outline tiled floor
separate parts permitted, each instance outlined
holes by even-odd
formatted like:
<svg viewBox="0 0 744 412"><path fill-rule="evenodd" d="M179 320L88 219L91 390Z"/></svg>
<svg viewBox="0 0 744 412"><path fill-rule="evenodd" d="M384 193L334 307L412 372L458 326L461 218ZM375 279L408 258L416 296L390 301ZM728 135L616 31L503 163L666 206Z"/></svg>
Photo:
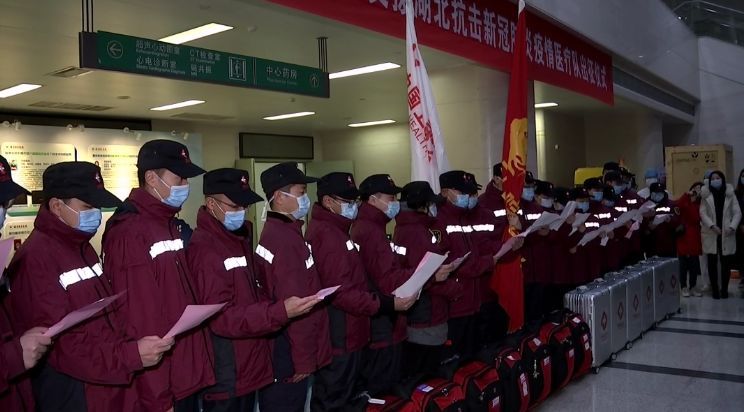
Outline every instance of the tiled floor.
<svg viewBox="0 0 744 412"><path fill-rule="evenodd" d="M708 295L701 298L682 298L682 313L660 325L658 330L650 331L629 350L621 352L614 362L601 368L598 374L587 376L555 394L535 410L540 412L553 411L607 412L622 411L636 412L647 411L717 411L744 411L744 300L737 280L730 283L730 298L726 300L714 300Z"/></svg>

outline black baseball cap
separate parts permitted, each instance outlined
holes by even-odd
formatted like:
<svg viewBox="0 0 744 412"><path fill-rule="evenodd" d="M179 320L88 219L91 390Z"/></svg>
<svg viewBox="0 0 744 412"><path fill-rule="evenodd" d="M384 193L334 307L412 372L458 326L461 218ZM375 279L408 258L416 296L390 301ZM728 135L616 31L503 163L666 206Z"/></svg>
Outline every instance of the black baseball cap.
<svg viewBox="0 0 744 412"><path fill-rule="evenodd" d="M378 193L382 193L392 195L396 195L402 191L401 187L396 186L391 176L387 174L375 174L364 179L359 187L361 194L369 196Z"/></svg>
<svg viewBox="0 0 744 412"><path fill-rule="evenodd" d="M114 195L105 189L99 167L92 163L82 162L61 162L48 167L43 174L43 193L46 200L53 198L65 199L76 198L87 203L96 208L111 208L120 206L122 202Z"/></svg>
<svg viewBox="0 0 744 412"><path fill-rule="evenodd" d="M138 171L143 171L159 169L166 169L182 178L189 179L205 173L206 171L200 167L192 163L186 146L178 142L164 139L158 139L147 142L141 147L138 156L137 165Z"/></svg>
<svg viewBox="0 0 744 412"><path fill-rule="evenodd" d="M307 176L299 169L296 162L285 162L273 166L261 173L260 179L263 190L267 198L271 198L274 192L286 186L297 184L306 184L318 182L318 178Z"/></svg>
<svg viewBox="0 0 744 412"><path fill-rule="evenodd" d="M223 194L238 206L247 207L255 203L265 200L252 190L249 183L249 175L247 171L233 168L222 168L207 172L203 177L203 191L204 195Z"/></svg>
<svg viewBox="0 0 744 412"><path fill-rule="evenodd" d="M4 204L22 194L30 195L31 193L27 190L12 180L11 168L5 157L0 156L0 204Z"/></svg>
<svg viewBox="0 0 744 412"><path fill-rule="evenodd" d="M552 183L545 181L537 181L535 189L535 195L553 196L554 186Z"/></svg>
<svg viewBox="0 0 744 412"><path fill-rule="evenodd" d="M620 166L618 162L612 161L610 162L606 162L603 167L604 172L605 171L620 171Z"/></svg>
<svg viewBox="0 0 744 412"><path fill-rule="evenodd" d="M439 182L442 189L448 188L457 190L464 194L471 194L476 193L480 187L475 180L474 175L460 170L454 170L441 174L439 177Z"/></svg>
<svg viewBox="0 0 744 412"><path fill-rule="evenodd" d="M353 176L351 173L339 172L332 172L320 178L318 182L317 190L317 194L319 201L324 196L336 196L342 199L351 200L357 199L360 195Z"/></svg>
<svg viewBox="0 0 744 412"><path fill-rule="evenodd" d="M492 175L498 177L503 177L503 165L500 161L499 163L496 163L493 167Z"/></svg>
<svg viewBox="0 0 744 412"><path fill-rule="evenodd" d="M590 178L585 180L583 185L584 187L587 191L592 189L599 190L604 190L604 185L600 179L598 178Z"/></svg>
<svg viewBox="0 0 744 412"><path fill-rule="evenodd" d="M613 171L615 170L611 171L606 174L604 179L605 183L616 182L623 182L623 178L620 172L618 171Z"/></svg>
<svg viewBox="0 0 744 412"><path fill-rule="evenodd" d="M569 189L562 187L554 187L552 197L554 198L556 202L560 204L565 205L568 203L570 197L570 193Z"/></svg>
<svg viewBox="0 0 744 412"><path fill-rule="evenodd" d="M425 181L416 181L406 184L402 189L400 201L403 201L415 203L434 203L438 204L443 203L444 197L441 196L434 193L429 183Z"/></svg>
<svg viewBox="0 0 744 412"><path fill-rule="evenodd" d="M574 188L570 190L569 195L569 199L575 201L578 199L588 199L590 196L588 192L585 188Z"/></svg>
<svg viewBox="0 0 744 412"><path fill-rule="evenodd" d="M526 171L525 176L525 184L536 184L537 180L534 177L533 173L529 171Z"/></svg>
<svg viewBox="0 0 744 412"><path fill-rule="evenodd" d="M661 183L655 182L657 183L653 183L649 188L650 193L665 193L666 189L665 185Z"/></svg>

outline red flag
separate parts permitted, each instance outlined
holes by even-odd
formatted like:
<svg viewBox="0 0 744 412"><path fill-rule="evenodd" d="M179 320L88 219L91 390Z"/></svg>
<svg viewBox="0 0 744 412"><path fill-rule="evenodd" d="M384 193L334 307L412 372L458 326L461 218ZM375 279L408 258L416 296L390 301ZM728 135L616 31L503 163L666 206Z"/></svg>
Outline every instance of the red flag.
<svg viewBox="0 0 744 412"><path fill-rule="evenodd" d="M525 1L520 0L519 4L516 36L513 48L513 58L510 77L502 157L503 193L508 215L516 216L525 180L527 158L528 108L528 94L526 24ZM518 329L524 322L524 305L523 276L521 266L521 255L516 258L497 264L491 279L491 288L498 294L500 303L510 316L510 331ZM504 233L504 242L518 233L517 228L511 227Z"/></svg>

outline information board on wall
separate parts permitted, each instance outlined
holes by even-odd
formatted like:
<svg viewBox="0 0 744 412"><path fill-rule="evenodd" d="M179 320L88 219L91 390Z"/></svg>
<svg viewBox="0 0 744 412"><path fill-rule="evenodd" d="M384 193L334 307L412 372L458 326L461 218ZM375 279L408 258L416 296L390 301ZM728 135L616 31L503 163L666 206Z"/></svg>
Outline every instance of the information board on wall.
<svg viewBox="0 0 744 412"><path fill-rule="evenodd" d="M2 238L14 238L14 243L13 250L17 250L20 246L28 237L33 229L34 225L35 216L21 216L17 217L13 217L6 220L2 230Z"/></svg>
<svg viewBox="0 0 744 412"><path fill-rule="evenodd" d="M71 144L56 143L12 142L3 142L0 150L3 156L7 159L12 171L13 180L25 188L30 191L37 191L42 190L43 186L42 176L47 167L60 162L75 161L76 157L75 147Z"/></svg>
<svg viewBox="0 0 744 412"><path fill-rule="evenodd" d="M138 187L137 169L136 165L139 146L130 145L102 144L95 144L88 147L88 160L96 164L101 168L101 174L106 188L122 200L127 197L132 188Z"/></svg>

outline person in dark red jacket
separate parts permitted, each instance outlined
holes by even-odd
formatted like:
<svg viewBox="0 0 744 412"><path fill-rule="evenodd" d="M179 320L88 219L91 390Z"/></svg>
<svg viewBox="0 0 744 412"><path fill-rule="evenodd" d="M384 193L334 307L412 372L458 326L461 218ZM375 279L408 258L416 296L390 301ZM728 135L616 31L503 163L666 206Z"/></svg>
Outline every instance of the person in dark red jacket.
<svg viewBox="0 0 744 412"><path fill-rule="evenodd" d="M523 231L528 229L542 214L544 210L536 200L536 188L538 180L534 178L531 172L526 172L525 181L521 199L520 200L520 208L517 213L519 217L519 228Z"/></svg>
<svg viewBox="0 0 744 412"><path fill-rule="evenodd" d="M700 259L702 252L700 207L702 182L694 182L688 192L684 193L675 203L678 211L680 224L677 229L677 239L676 243L680 274L680 281L683 296L688 297L692 294L697 297L702 297L702 292L696 289L697 277L701 274Z"/></svg>
<svg viewBox="0 0 744 412"><path fill-rule="evenodd" d="M675 248L676 242L677 231L679 224L679 215L675 213L676 207L669 197L663 184L659 183L654 183L649 188L650 192L649 199L656 204L654 211L654 217L644 221L645 251L647 256L676 257L676 252Z"/></svg>
<svg viewBox="0 0 744 412"><path fill-rule="evenodd" d="M365 269L374 290L381 295L393 296L393 292L410 278L415 268L404 267L396 255L406 255L406 249L392 243L387 237L386 226L400 212L400 204L396 197L401 190L388 174L377 174L368 177L361 183L359 188L362 202L358 215L351 228L351 240L359 246L359 252ZM368 391L373 396L389 391L401 380L401 367L402 343L406 338L406 316L402 313L393 315L381 314L371 319L371 340L369 348L365 351L362 374Z"/></svg>
<svg viewBox="0 0 744 412"><path fill-rule="evenodd" d="M192 163L187 148L178 142L167 140L153 140L144 144L138 153L137 168L140 187L132 190L129 196L108 221L103 237L104 264L115 294L127 291L117 312L123 319L125 335L130 339L139 339L144 335L158 335L167 333L180 317L187 305L198 303L184 248L188 240L189 226L175 218L189 194L188 179L201 175L205 171ZM173 349L159 365L137 374L131 386L127 388L123 403L128 410L166 411L175 407L175 412L193 410L197 405L197 392L215 383L213 358L209 334L207 328L197 328L179 336Z"/></svg>
<svg viewBox="0 0 744 412"><path fill-rule="evenodd" d="M98 255L89 242L96 232L101 222L101 207L115 207L121 203L114 195L105 190L99 167L87 162L62 162L49 167L43 174L43 189L45 204L41 207L34 223L34 230L16 253L8 268L8 275L12 288L8 304L14 329L25 330L35 325L52 326L70 312L101 299L112 295L111 287L98 259ZM75 410L98 411L129 410L121 402L125 386L131 383L135 373L159 363L163 355L173 344L173 338L162 339L157 336L150 336L139 339L129 339L123 335L123 326L114 302L113 309L106 309L102 315L77 326L59 336L45 361L33 378L36 411Z"/></svg>
<svg viewBox="0 0 744 412"><path fill-rule="evenodd" d="M584 183L584 187L587 191L590 203L589 212L591 215L585 224L589 230L601 230L602 234L586 245L589 267L589 273L591 279L602 276L609 270L608 259L607 260L608 249L600 244L604 241L609 243L614 237L614 231L607 231L606 226L613 222L613 210L603 204L604 192L605 187L599 179L595 178L589 178Z"/></svg>
<svg viewBox="0 0 744 412"><path fill-rule="evenodd" d="M219 412L252 410L257 390L274 381L268 335L284 327L290 319L306 314L320 300L314 295L302 298L296 296L277 301L269 300L257 281L254 266L251 223L245 220L245 211L250 205L264 200L249 187L248 171L227 168L210 171L204 175L203 192L206 197L204 206L198 212L197 225L187 249L189 267L195 279L195 285L200 304L217 304L229 302L223 311L209 322L215 357L216 385L206 389L203 395L203 411Z"/></svg>
<svg viewBox="0 0 744 412"><path fill-rule="evenodd" d="M569 231L567 247L568 247L568 266L570 269L570 275L567 279L570 285L575 287L593 280L593 274L590 267L589 250L585 247L578 246L578 243L585 234L590 226L586 223L576 226L575 232L573 222ZM590 205L589 194L587 190L582 187L570 189L569 200L575 201L577 205L576 212L573 219L575 223L576 215L581 214L589 213Z"/></svg>
<svg viewBox="0 0 744 412"><path fill-rule="evenodd" d="M372 292L357 245L350 237L349 230L358 213L358 201L359 193L352 175L348 173L336 172L323 176L318 183L318 202L313 206L306 236L307 240L311 246L323 287L342 286L330 299L329 316L331 332L330 338L333 349L332 363L316 372L311 402L311 411L345 411L364 386L361 376L362 350L370 343L370 317L381 314L394 315L395 309L406 310L415 302L415 297L404 299Z"/></svg>
<svg viewBox="0 0 744 412"><path fill-rule="evenodd" d="M482 255L477 243L476 230L493 230L493 227L473 227L469 206L477 197L470 195L477 193L478 188L472 174L456 170L440 174L439 181L443 196L448 200L439 207L434 229L448 234L450 242L450 260L460 258L470 252L471 254L453 274L453 278L462 285L462 298L450 302L448 328L448 334L454 352L465 357L473 356L480 348L479 313L483 299L481 288L485 286L482 277L490 274L497 260L494 255Z"/></svg>
<svg viewBox="0 0 744 412"><path fill-rule="evenodd" d="M575 220L575 213L568 216L566 220L553 234L554 240L554 246L552 249L552 255L549 259L551 262L553 276L551 282L547 286L545 291L546 297L546 304L545 311L550 311L563 308L563 295L577 286L573 281L574 273L572 249L580 240L583 235L581 231L577 230L573 233L573 224ZM554 204L555 213L562 214L571 199L571 193L569 189L556 187L553 192Z"/></svg>
<svg viewBox="0 0 744 412"><path fill-rule="evenodd" d="M625 260L626 246L625 241L628 240L624 237L627 232L627 226L622 226L614 230L614 236L607 243L604 247L605 248L607 264L606 271L615 271L620 270L623 266L622 264ZM610 212L613 222L619 218L623 213L616 207L621 198L615 191L613 187L605 185L602 203Z"/></svg>
<svg viewBox="0 0 744 412"><path fill-rule="evenodd" d="M404 342L403 370L406 377L411 377L420 373L429 374L434 372L446 355L443 351L447 338L450 302L461 297L462 289L461 285L453 279L449 279L449 272L441 271L427 283L418 301L407 314L408 326L408 341ZM403 265L409 268L416 268L427 252L443 255L449 252L449 239L446 233L434 228L435 219L438 213L437 205L441 205L444 199L434 193L427 181L415 181L403 186L401 197L402 209L396 218L396 224L393 240L399 247L405 248L406 255L398 255Z"/></svg>
<svg viewBox="0 0 744 412"><path fill-rule="evenodd" d="M0 410L6 411L30 411L34 409L31 387L28 379L19 379L23 372L34 367L48 349L52 339L42 335L48 329L44 327L35 327L27 331L20 337L15 336L7 311L0 300ZM0 155L0 230L3 228L7 211L13 204L15 198L22 195L30 195L30 192L12 180L11 168L6 159ZM0 274L0 299L4 299L8 292L5 273ZM4 265L0 270L4 272Z"/></svg>
<svg viewBox="0 0 744 412"><path fill-rule="evenodd" d="M270 299L278 301L294 296L310 296L320 291L323 287L310 245L304 240L302 232L303 220L310 210L311 204L306 192L307 184L317 182L316 178L307 176L298 169L296 162L284 162L271 167L261 174L261 183L270 208L255 254L261 282ZM306 403L310 375L329 364L332 359L328 313L326 305L317 305L310 313L289 323L273 340L272 356L275 383L262 390L259 396L260 409L264 411L302 412Z"/></svg>
<svg viewBox="0 0 744 412"><path fill-rule="evenodd" d="M496 224L495 233L501 236L509 225L503 193L503 183L502 164L498 163L493 166L493 177L486 186L485 190L479 197L478 204L491 212L495 218ZM517 224L516 218L512 223Z"/></svg>

